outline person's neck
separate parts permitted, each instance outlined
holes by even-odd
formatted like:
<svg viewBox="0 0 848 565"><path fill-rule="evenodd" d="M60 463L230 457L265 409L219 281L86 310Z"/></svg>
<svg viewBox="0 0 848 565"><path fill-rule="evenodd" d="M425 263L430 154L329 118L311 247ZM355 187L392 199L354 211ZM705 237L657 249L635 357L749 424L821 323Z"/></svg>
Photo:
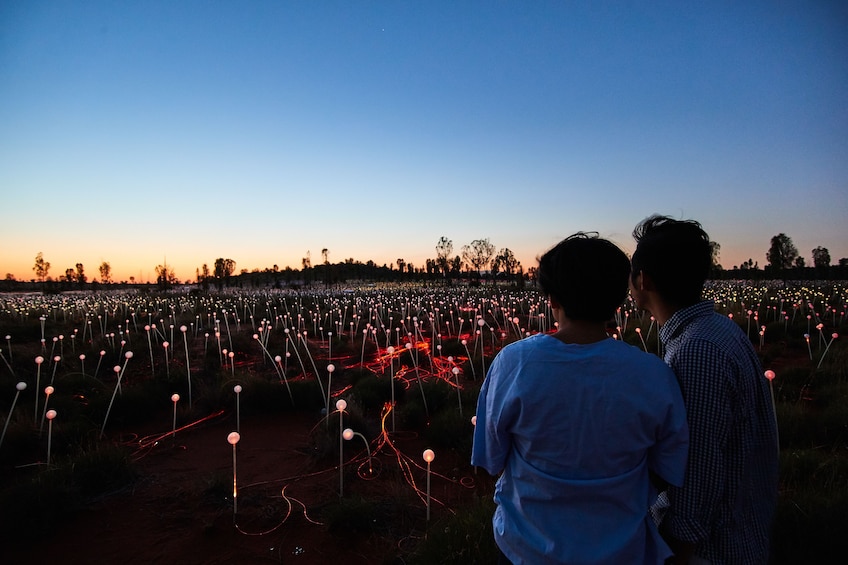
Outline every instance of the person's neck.
<svg viewBox="0 0 848 565"><path fill-rule="evenodd" d="M598 342L608 338L606 331L604 322L593 322L578 320L572 320L563 317L559 322L559 328L554 337L565 343L572 344L589 344Z"/></svg>

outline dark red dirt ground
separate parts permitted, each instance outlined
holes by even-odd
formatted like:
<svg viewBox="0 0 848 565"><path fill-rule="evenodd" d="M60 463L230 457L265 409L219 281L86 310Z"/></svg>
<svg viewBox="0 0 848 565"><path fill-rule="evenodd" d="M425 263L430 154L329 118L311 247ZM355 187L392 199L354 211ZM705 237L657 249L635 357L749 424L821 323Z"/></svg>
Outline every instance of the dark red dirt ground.
<svg viewBox="0 0 848 565"><path fill-rule="evenodd" d="M406 520L390 535L329 532L327 525L319 524L320 507L339 503L338 455L317 460L310 457L310 433L320 418L302 412L242 419L241 440L237 446L238 510L235 526L231 493L233 450L226 438L236 424L232 413L165 438L141 455L137 462L141 476L131 486L91 503L81 512L35 544L6 540L2 564L60 563L64 565L98 563L270 563L323 564L342 559L347 565L402 562L395 557L408 551L427 529L425 499L404 478L397 454L386 445L374 456L379 474L373 481L357 477L356 463L345 464L345 498L391 496L409 502ZM471 496L485 480L475 476L469 464L451 453L438 453L433 463L431 524L450 507ZM408 458L409 476L423 492L426 474L421 454L426 447L414 433L398 433L391 443ZM364 443L356 437L345 450L345 460L365 460ZM217 495L207 492L214 476L218 481ZM289 505L281 493L283 489L292 506L287 518ZM167 433L168 427L150 432ZM121 440L134 438L126 432Z"/></svg>

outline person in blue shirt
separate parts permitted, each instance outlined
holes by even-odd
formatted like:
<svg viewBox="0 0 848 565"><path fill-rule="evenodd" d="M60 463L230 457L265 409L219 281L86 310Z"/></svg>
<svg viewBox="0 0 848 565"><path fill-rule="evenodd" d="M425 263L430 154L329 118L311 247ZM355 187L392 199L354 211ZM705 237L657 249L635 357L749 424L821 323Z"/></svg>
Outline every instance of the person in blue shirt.
<svg viewBox="0 0 848 565"><path fill-rule="evenodd" d="M673 565L757 565L769 562L770 532L778 494L778 453L777 426L768 383L750 339L731 319L716 312L712 301L702 299L702 291L712 265L712 244L699 222L656 215L644 219L632 233L638 244L632 258L631 294L638 307L650 312L660 324L659 336L665 352L664 357L677 376L685 402L691 441L687 472L683 485L671 485L651 511L662 517L660 530L674 551Z"/></svg>
<svg viewBox="0 0 848 565"><path fill-rule="evenodd" d="M683 483L688 445L688 433L683 400L673 373L661 359L608 336L605 326L627 295L630 262L618 247L594 234L578 233L564 240L540 258L537 276L558 324L555 334L540 333L505 346L495 358L479 393L471 463L498 477L495 488L494 538L501 553L501 563L542 565L546 564L593 563L661 564L671 553L649 515L649 507L658 494L655 485Z"/></svg>

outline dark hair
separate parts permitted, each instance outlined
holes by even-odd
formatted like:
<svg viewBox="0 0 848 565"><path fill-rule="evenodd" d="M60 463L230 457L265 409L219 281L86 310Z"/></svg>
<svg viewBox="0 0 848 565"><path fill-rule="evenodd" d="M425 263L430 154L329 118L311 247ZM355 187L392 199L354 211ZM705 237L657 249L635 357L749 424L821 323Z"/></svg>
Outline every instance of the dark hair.
<svg viewBox="0 0 848 565"><path fill-rule="evenodd" d="M631 276L634 280L641 271L650 276L660 297L671 305L677 307L684 307L700 302L704 284L709 275L712 264L712 249L709 237L698 222L693 220L676 220L666 216L652 215L638 224L632 233L637 245L632 257L632 269Z"/></svg>
<svg viewBox="0 0 848 565"><path fill-rule="evenodd" d="M597 233L578 232L563 240L540 258L537 276L543 292L561 305L566 316L571 319L585 321L608 321L627 296L630 263L624 252L611 242L598 237Z"/></svg>

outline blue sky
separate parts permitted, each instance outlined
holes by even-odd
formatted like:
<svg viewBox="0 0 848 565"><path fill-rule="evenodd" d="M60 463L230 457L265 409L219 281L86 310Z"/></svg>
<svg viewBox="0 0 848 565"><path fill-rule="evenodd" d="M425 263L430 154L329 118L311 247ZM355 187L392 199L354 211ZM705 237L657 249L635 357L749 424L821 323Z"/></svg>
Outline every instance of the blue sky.
<svg viewBox="0 0 848 565"><path fill-rule="evenodd" d="M223 2L75 2L5 1L0 8L0 271L28 281L36 253L42 251L54 277L81 261L90 277L108 260L116 280L146 280L165 259L183 280L220 256L236 260L236 270L300 265L308 250L316 263L326 247L331 262L353 259L424 264L442 235L454 241L454 253L474 239L487 238L499 249L509 247L527 269L545 249L577 230L595 230L632 252L632 226L651 213L698 219L721 246L721 262L727 269L751 257L763 265L771 236L786 232L809 263L814 246L828 247L834 262L848 253L848 6L840 2Z"/></svg>

